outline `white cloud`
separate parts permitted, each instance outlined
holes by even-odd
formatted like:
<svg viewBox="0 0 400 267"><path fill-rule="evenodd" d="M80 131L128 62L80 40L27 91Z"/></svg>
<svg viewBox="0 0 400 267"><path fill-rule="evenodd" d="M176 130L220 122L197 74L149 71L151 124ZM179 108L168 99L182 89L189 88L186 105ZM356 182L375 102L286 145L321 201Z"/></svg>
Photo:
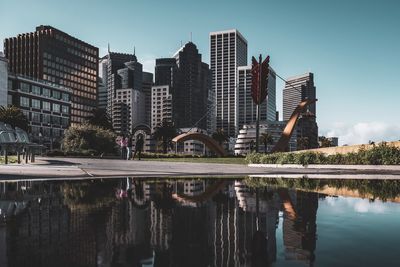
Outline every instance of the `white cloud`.
<svg viewBox="0 0 400 267"><path fill-rule="evenodd" d="M322 130L321 133L326 136L334 136L339 137L339 144L341 145L346 144L350 145L355 144L367 144L370 140L375 142L386 141L395 141L400 140L400 124L390 124L382 122L361 122L354 125L348 125L338 122L334 122L330 128L330 130Z"/></svg>

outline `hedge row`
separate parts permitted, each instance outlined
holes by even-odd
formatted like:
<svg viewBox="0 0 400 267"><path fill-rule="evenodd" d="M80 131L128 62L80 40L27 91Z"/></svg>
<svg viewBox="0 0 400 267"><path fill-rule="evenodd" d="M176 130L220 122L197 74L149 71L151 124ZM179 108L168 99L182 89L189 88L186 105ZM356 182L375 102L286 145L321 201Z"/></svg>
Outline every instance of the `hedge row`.
<svg viewBox="0 0 400 267"><path fill-rule="evenodd" d="M254 153L248 154L246 158L246 163L263 164L300 164L304 165L313 164L344 165L400 165L400 148L387 145L386 143L382 143L369 149L362 148L356 153L325 155L321 153L312 152L292 153L274 153L270 154Z"/></svg>

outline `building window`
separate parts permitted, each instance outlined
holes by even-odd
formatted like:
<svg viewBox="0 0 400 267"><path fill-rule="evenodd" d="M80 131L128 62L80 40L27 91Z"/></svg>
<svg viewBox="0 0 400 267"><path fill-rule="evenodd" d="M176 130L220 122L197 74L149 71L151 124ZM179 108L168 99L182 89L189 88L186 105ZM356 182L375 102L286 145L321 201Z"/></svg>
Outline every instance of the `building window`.
<svg viewBox="0 0 400 267"><path fill-rule="evenodd" d="M59 91L55 91L55 89L52 93L52 97L56 99L60 99L61 97L61 93Z"/></svg>
<svg viewBox="0 0 400 267"><path fill-rule="evenodd" d="M36 99L32 99L32 107L38 109L42 108L41 107L40 103L41 101Z"/></svg>
<svg viewBox="0 0 400 267"><path fill-rule="evenodd" d="M52 124L60 125L60 119L62 118L55 116L51 116Z"/></svg>
<svg viewBox="0 0 400 267"><path fill-rule="evenodd" d="M30 91L34 94L39 95L41 94L41 88L37 86L33 85L32 86L31 90L33 91Z"/></svg>
<svg viewBox="0 0 400 267"><path fill-rule="evenodd" d="M63 104L62 109L62 113L67 114L69 113L69 107L68 106L64 106Z"/></svg>
<svg viewBox="0 0 400 267"><path fill-rule="evenodd" d="M50 97L50 89L46 88L43 88L42 91L42 95L48 97Z"/></svg>
<svg viewBox="0 0 400 267"><path fill-rule="evenodd" d="M22 82L20 84L20 90L24 92L30 92L30 85L26 83Z"/></svg>
<svg viewBox="0 0 400 267"><path fill-rule="evenodd" d="M50 115L48 114L42 114L42 122L45 123L50 124Z"/></svg>
<svg viewBox="0 0 400 267"><path fill-rule="evenodd" d="M40 113L38 113L32 112L32 121L35 122L39 123L41 122L40 117Z"/></svg>
<svg viewBox="0 0 400 267"><path fill-rule="evenodd" d="M51 110L51 106L49 102L44 101L42 102L43 110L51 111L49 110Z"/></svg>
<svg viewBox="0 0 400 267"><path fill-rule="evenodd" d="M69 124L69 119L67 118L63 118L65 117L61 118L61 122L63 127L67 127Z"/></svg>
<svg viewBox="0 0 400 267"><path fill-rule="evenodd" d="M60 104L53 103L53 112L56 112L60 113Z"/></svg>
<svg viewBox="0 0 400 267"><path fill-rule="evenodd" d="M67 103L70 99L69 94L65 93L62 93L62 100L67 101Z"/></svg>
<svg viewBox="0 0 400 267"><path fill-rule="evenodd" d="M30 107L29 102L29 98L25 97L20 97L20 105L23 107Z"/></svg>

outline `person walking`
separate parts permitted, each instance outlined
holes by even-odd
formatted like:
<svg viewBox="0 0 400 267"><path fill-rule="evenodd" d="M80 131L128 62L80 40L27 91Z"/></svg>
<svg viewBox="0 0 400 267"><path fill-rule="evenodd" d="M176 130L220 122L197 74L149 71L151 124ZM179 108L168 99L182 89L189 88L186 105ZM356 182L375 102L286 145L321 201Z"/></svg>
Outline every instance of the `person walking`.
<svg viewBox="0 0 400 267"><path fill-rule="evenodd" d="M126 159L129 160L131 159L132 155L132 150L133 144L132 135L129 135L129 136L127 140L127 155Z"/></svg>
<svg viewBox="0 0 400 267"><path fill-rule="evenodd" d="M138 159L141 160L141 153L143 150L144 141L143 139L143 135L139 135L135 145L135 151L132 159L133 161L135 157L138 152Z"/></svg>
<svg viewBox="0 0 400 267"><path fill-rule="evenodd" d="M121 157L122 159L126 159L127 155L127 142L128 140L125 135L123 135L120 141L121 153Z"/></svg>

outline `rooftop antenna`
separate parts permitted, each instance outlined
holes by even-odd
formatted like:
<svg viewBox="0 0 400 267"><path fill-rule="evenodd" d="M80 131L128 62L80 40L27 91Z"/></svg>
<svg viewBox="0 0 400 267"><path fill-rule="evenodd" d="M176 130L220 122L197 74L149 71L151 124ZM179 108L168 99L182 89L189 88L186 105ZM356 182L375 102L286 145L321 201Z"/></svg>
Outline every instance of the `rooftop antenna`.
<svg viewBox="0 0 400 267"><path fill-rule="evenodd" d="M110 53L110 43L108 43L108 53Z"/></svg>
<svg viewBox="0 0 400 267"><path fill-rule="evenodd" d="M135 54L135 45L134 47L134 56Z"/></svg>
<svg viewBox="0 0 400 267"><path fill-rule="evenodd" d="M180 47L184 46L183 45L182 39L180 42Z"/></svg>

